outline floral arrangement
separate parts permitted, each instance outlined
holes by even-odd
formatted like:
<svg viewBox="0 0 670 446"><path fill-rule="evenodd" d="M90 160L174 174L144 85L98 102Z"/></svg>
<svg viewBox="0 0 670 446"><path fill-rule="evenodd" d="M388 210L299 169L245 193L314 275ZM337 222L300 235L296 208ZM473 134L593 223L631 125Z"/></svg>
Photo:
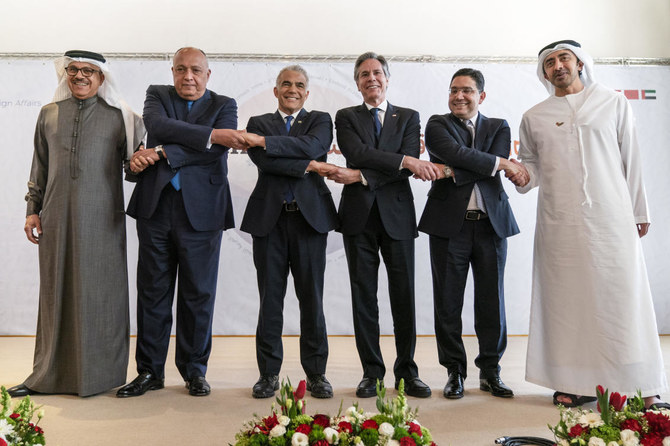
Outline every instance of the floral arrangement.
<svg viewBox="0 0 670 446"><path fill-rule="evenodd" d="M1 387L0 432L0 446L41 446L45 445L44 431L38 425L43 416L43 411L38 411L39 407L36 407L28 395L24 398L12 408L11 405L11 398L5 387ZM31 422L36 412L37 419L35 423Z"/></svg>
<svg viewBox="0 0 670 446"><path fill-rule="evenodd" d="M579 408L572 410L559 405L560 415L560 422L555 426L548 426L554 434L558 446L569 446L574 445L589 446L670 446L670 411L663 409L659 411L644 409L644 401L639 391L637 395L629 399L624 395L620 395L617 391L611 394L601 386L597 386L596 391L598 412Z"/></svg>
<svg viewBox="0 0 670 446"><path fill-rule="evenodd" d="M400 380L398 396L389 401L385 400L386 389L377 382L377 408L380 413L372 414L365 413L355 404L342 412L341 405L338 415L333 417L324 414L306 415L304 398L306 387L304 379L294 392L290 382L282 382L280 393L272 407L272 414L263 418L258 417L246 423L244 428L236 435L235 446L327 446L336 444L340 446L436 446L428 429L422 427L416 419L417 410L409 409L404 393L404 382Z"/></svg>

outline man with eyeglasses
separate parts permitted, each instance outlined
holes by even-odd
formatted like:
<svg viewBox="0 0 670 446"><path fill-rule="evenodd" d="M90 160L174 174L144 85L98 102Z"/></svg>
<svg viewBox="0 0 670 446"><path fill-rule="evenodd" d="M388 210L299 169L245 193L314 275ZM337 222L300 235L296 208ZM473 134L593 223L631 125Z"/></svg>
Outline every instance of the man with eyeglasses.
<svg viewBox="0 0 670 446"><path fill-rule="evenodd" d="M392 105L385 99L390 75L386 58L369 51L358 57L354 67L354 79L364 100L363 104L339 110L335 119L338 144L347 162L347 168L336 168L327 174L328 178L344 185L339 207L339 214L349 272L356 343L363 370L363 377L355 393L360 398L376 396L376 381L383 381L386 370L379 343L380 334L377 289L381 252L388 275L388 288L393 324L397 357L394 364L395 388L403 378L406 394L417 397L430 397L431 389L419 379L417 365L414 360L416 340L414 264L414 245L417 235L415 209L408 177L413 174L424 180L436 180L441 170L429 161L420 159L420 126L419 113L410 109Z"/></svg>
<svg viewBox="0 0 670 446"><path fill-rule="evenodd" d="M519 232L498 172L504 169L514 172L522 170L508 160L510 149L510 128L505 120L487 117L479 113L479 105L486 99L484 75L476 69L462 68L452 76L448 101L450 113L432 116L426 126L426 145L432 161L442 169L444 175L432 184L418 228L429 235L434 304L435 328L439 361L448 370L448 380L442 395L450 400L464 397L464 384L467 374L467 360L462 338L462 323L461 316L468 271L472 267L474 282L474 326L479 345L479 353L474 363L479 369L480 389L498 397L513 397L513 391L500 380L500 360L506 348L506 325L503 282L507 245L506 238Z"/></svg>
<svg viewBox="0 0 670 446"><path fill-rule="evenodd" d="M19 397L36 393L94 395L125 383L128 362L129 324L127 263L123 184L123 168L144 135L142 120L120 98L105 58L101 54L73 49L55 61L59 83L52 103L43 107L38 118L34 142L34 153L28 186L25 231L28 240L39 246L40 300L32 374L22 384L9 389L10 396Z"/></svg>
<svg viewBox="0 0 670 446"><path fill-rule="evenodd" d="M137 274L137 342L136 357L138 377L117 392L117 397L133 397L164 387L165 366L172 323L172 305L177 281L176 365L191 396L207 396L212 390L205 378L211 348L212 325L222 231L234 226L231 196L227 176L227 155L229 147L242 148L245 142L237 130L237 106L234 99L214 93L206 88L211 73L206 56L200 49L188 47L179 50L174 54L172 70L174 85L151 85L147 90L143 116L148 130L147 149L136 151L129 166L138 174L138 180L127 210L128 214L137 220L139 247Z"/></svg>

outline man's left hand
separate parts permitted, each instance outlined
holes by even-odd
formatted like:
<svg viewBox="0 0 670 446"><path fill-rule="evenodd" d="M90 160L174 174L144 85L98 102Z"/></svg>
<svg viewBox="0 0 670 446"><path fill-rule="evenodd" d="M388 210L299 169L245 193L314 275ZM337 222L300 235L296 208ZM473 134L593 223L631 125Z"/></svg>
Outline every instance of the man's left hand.
<svg viewBox="0 0 670 446"><path fill-rule="evenodd" d="M639 237L644 237L648 232L648 228L649 230L650 223L638 223L640 224L636 224Z"/></svg>
<svg viewBox="0 0 670 446"><path fill-rule="evenodd" d="M148 167L154 164L160 160L159 154L152 149L145 149L140 145L140 149L133 153L130 162L130 168L133 173L140 173Z"/></svg>

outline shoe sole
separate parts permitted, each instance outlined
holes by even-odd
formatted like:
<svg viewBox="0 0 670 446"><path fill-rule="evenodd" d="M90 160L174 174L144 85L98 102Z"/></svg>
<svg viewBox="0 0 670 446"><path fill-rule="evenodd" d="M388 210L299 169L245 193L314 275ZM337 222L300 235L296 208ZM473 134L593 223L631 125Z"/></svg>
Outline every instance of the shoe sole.
<svg viewBox="0 0 670 446"><path fill-rule="evenodd" d="M147 391L159 390L164 388L163 384L159 385L153 385L149 387L144 391L140 393L132 394L121 394L117 393L116 396L119 398L124 398L135 397L144 395Z"/></svg>
<svg viewBox="0 0 670 446"><path fill-rule="evenodd" d="M464 394L455 394L453 395L443 394L446 399L451 399L455 400L456 399L460 399L464 397Z"/></svg>
<svg viewBox="0 0 670 446"><path fill-rule="evenodd" d="M513 393L509 394L505 394L495 393L488 387L482 386L480 386L480 390L490 393L491 393L491 395L495 397L506 398L511 398L515 395Z"/></svg>

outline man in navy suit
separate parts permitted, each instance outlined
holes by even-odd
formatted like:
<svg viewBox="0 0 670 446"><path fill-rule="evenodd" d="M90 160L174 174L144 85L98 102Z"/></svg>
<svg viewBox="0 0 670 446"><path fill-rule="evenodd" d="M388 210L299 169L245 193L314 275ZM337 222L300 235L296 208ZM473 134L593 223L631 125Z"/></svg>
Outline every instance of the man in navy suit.
<svg viewBox="0 0 670 446"><path fill-rule="evenodd" d="M270 398L279 387L278 378L283 358L282 336L283 322L283 307L289 269L293 275L296 294L300 304L300 354L302 367L306 374L307 389L316 398L329 398L333 396L332 386L325 377L328 347L325 319L323 312L323 294L327 236L337 225L337 214L331 194L322 177L329 169L326 159L332 140L332 120L326 112L304 110L303 106L309 95L309 80L306 71L296 64L282 69L277 77L274 93L278 101L278 111L250 118L244 136L249 146L248 155L258 168L258 179L248 203L240 229L253 235L253 256L257 274L260 302L256 339L256 351L260 377L253 387L252 396L256 398Z"/></svg>
<svg viewBox="0 0 670 446"><path fill-rule="evenodd" d="M514 171L520 169L508 160L510 149L510 128L505 120L486 117L478 112L478 108L485 98L483 74L477 70L467 68L459 70L453 75L450 86L449 105L451 113L432 116L426 126L426 144L432 160L443 169L444 178L434 182L429 192L427 202L419 224L419 230L430 235L430 250L433 281L435 327L440 363L448 369L449 377L443 393L446 398L454 399L463 398L464 382L467 372L466 355L462 339L462 326L461 315L468 270L472 264L474 282L475 329L479 344L479 354L474 362L480 370L480 389L499 397L513 397L513 391L502 382L499 375L500 369L499 362L506 347L506 325L504 301L504 270L506 259L506 239L519 231L500 178L499 170Z"/></svg>
<svg viewBox="0 0 670 446"><path fill-rule="evenodd" d="M211 392L205 377L211 346L212 323L222 231L234 226L231 198L227 177L227 152L229 147L244 148L244 140L237 130L237 108L235 100L209 91L206 87L211 72L205 54L197 48L182 48L175 53L172 70L174 86L154 85L148 87L143 116L148 133L148 149L137 151L131 161L131 169L138 174L138 181L126 212L136 219L139 244L137 279L138 294L136 359L139 376L116 393L120 397L139 396L147 391L163 388L165 363L172 323L172 304L177 278L176 364L191 396L205 396Z"/></svg>
<svg viewBox="0 0 670 446"><path fill-rule="evenodd" d="M379 343L379 315L377 299L378 273L381 253L388 272L390 302L393 320L397 356L394 367L396 389L400 380L404 378L406 394L418 397L430 397L431 389L419 379L417 366L413 359L416 341L414 273L414 240L418 234L412 193L408 178L412 173L424 180L434 180L442 171L432 163L418 159L420 152L420 126L419 115L416 111L391 105L385 97L389 81L388 65L384 57L371 52L360 55L355 64L354 77L365 104L339 110L335 119L338 145L347 162L347 168L338 168L328 173L328 178L345 185L340 199L339 214L350 278L356 343L363 368L363 378L357 388L356 395L361 398L376 396L376 380L384 381L385 369Z"/></svg>

